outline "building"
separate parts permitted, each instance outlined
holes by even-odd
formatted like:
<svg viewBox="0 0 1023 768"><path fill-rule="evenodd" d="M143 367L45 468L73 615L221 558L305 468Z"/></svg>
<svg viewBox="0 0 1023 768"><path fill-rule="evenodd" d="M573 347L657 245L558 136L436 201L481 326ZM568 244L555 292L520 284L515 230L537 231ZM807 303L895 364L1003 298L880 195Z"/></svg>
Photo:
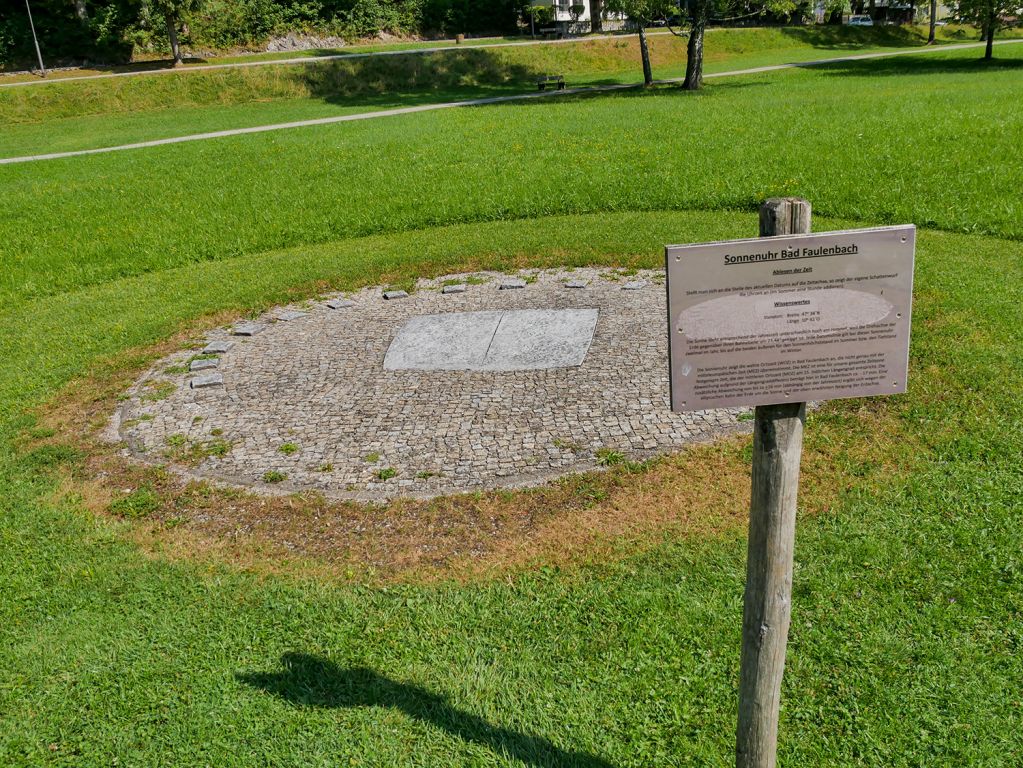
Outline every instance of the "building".
<svg viewBox="0 0 1023 768"><path fill-rule="evenodd" d="M552 7L552 24L536 30L538 32L548 32L553 31L560 35L575 35L589 33L592 27L591 0L536 0L535 5ZM623 14L605 12L603 14L602 28L606 31L616 31L624 28L628 22Z"/></svg>

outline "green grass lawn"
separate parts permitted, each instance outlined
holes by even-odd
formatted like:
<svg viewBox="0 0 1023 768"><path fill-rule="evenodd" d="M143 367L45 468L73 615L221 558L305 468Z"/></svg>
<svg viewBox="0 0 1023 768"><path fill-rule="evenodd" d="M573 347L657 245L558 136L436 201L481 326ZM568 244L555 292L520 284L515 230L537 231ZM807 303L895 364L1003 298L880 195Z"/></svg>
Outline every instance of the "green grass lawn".
<svg viewBox="0 0 1023 768"><path fill-rule="evenodd" d="M642 81L637 40L632 37L553 45L480 50L456 50L437 54L311 63L306 66L265 67L47 85L41 87L0 90L0 123L8 123L0 137L0 156L6 157L108 146L209 131L298 120L391 107L535 91L535 77L540 73L562 72L572 87ZM707 39L706 68L708 73L851 54L886 52L921 46L925 38L913 29L879 28L712 30ZM666 79L685 75L685 41L666 34L650 38L655 77ZM971 35L947 33L942 42L971 41Z"/></svg>
<svg viewBox="0 0 1023 768"><path fill-rule="evenodd" d="M74 454L22 450L20 434L36 428L28 411L83 375L148 363L138 351L207 314L263 308L328 284L340 288L459 269L538 264L660 264L663 244L750 235L756 231L755 204L771 193L801 194L814 201L816 230L908 221L925 227L919 237L909 394L883 400L833 402L811 417L807 431L804 500L838 476L848 478L825 508L800 509L788 668L783 693L780 764L824 766L1015 766L1023 762L1023 556L1023 404L1023 217L1019 197L1022 59L1002 48L998 66L978 67L975 56L943 54L758 76L713 85L696 97L674 91L467 110L0 169L2 282L0 374L0 765L702 766L731 764L746 540L741 525L709 537L669 532L651 543L611 542L606 558L526 569L471 583L376 585L242 571L231 566L148 557L126 539L128 522L90 515L81 499L54 493ZM721 448L736 466L746 461L747 442ZM615 489L602 508L614 514Z"/></svg>
<svg viewBox="0 0 1023 768"><path fill-rule="evenodd" d="M0 168L6 212L0 223L0 256L8 266L0 278L0 295L7 300L49 294L128 275L277 248L454 223L601 211L684 209L753 209L766 195L802 193L826 214L885 223L909 220L923 226L1019 238L1023 233L1023 205L1017 193L1022 161L1018 149L1023 107L1013 96L1019 88L1023 49L1010 46L992 66L981 66L971 50L742 77L713 83L697 96L673 88L432 113Z"/></svg>

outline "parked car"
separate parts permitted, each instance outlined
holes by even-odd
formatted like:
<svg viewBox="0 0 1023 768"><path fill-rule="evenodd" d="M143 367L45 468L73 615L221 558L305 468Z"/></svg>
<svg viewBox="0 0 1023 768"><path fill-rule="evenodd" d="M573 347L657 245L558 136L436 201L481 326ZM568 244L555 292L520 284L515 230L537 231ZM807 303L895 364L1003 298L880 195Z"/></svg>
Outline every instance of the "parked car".
<svg viewBox="0 0 1023 768"><path fill-rule="evenodd" d="M874 26L874 21L869 15L851 15L847 23L851 26Z"/></svg>

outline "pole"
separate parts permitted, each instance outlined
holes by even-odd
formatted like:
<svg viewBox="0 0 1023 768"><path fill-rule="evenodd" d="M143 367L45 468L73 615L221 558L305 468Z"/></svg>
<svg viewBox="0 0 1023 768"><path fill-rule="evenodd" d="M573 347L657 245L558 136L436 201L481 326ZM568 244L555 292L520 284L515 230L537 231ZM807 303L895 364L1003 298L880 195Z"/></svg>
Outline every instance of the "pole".
<svg viewBox="0 0 1023 768"><path fill-rule="evenodd" d="M803 428L805 420L805 403L784 403L755 407L750 525L743 623L736 756L736 768L775 768L780 694L790 616L795 520ZM778 198L765 201L760 210L760 236L765 237L789 234L808 234L811 228L811 206L807 201L796 198Z"/></svg>
<svg viewBox="0 0 1023 768"><path fill-rule="evenodd" d="M26 8L28 15L31 30L37 54L38 61L41 72L41 76L45 78L48 75L41 55L41 51L36 33L29 3L29 0L25 0Z"/></svg>

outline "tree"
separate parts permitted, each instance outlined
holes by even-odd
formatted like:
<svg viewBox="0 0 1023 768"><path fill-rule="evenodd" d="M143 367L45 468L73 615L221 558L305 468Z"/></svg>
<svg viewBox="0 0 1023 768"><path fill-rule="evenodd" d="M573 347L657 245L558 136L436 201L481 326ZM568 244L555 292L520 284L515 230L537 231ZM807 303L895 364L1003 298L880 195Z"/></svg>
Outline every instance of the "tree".
<svg viewBox="0 0 1023 768"><path fill-rule="evenodd" d="M152 0L153 7L164 16L174 62L174 66L181 66L182 58L178 37L178 30L189 14L197 12L203 0Z"/></svg>
<svg viewBox="0 0 1023 768"><path fill-rule="evenodd" d="M929 24L928 45L935 44L936 42L936 30L937 0L930 0L929 17Z"/></svg>
<svg viewBox="0 0 1023 768"><path fill-rule="evenodd" d="M602 23L603 19L605 0L590 0L590 20L592 33L599 33L603 31Z"/></svg>
<svg viewBox="0 0 1023 768"><path fill-rule="evenodd" d="M982 36L986 42L985 59L993 59L993 44L996 31L1009 26L1007 19L1011 17L1018 18L1023 14L1023 0L952 0L950 4L951 14L955 20L973 24L980 28Z"/></svg>
<svg viewBox="0 0 1023 768"><path fill-rule="evenodd" d="M645 86L651 86L653 81L649 50L645 29L653 20L663 18L675 8L674 4L669 0L606 0L606 7L610 12L623 13L638 26L641 57Z"/></svg>
<svg viewBox="0 0 1023 768"><path fill-rule="evenodd" d="M686 73L682 88L688 90L699 90L703 83L704 37L706 27L712 22L753 18L769 12L776 14L788 14L797 8L797 0L674 0L650 0L659 6L671 32L678 36L684 36L682 30L688 27ZM676 19L678 23L673 25L672 19ZM680 30L676 31L675 26L679 26Z"/></svg>

